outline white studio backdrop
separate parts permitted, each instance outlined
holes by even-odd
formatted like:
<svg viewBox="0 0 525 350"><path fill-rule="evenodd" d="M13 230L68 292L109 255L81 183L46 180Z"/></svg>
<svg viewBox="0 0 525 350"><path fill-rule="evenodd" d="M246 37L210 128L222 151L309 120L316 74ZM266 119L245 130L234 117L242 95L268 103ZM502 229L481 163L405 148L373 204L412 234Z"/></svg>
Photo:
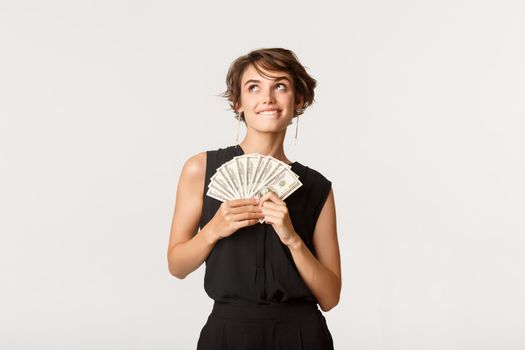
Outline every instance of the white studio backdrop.
<svg viewBox="0 0 525 350"><path fill-rule="evenodd" d="M525 244L524 205L525 48L523 42L525 5L520 1L442 1L264 2L90 1L4 1L0 2L0 279L0 349L193 349L213 303L203 290L204 265L182 281L168 274L166 253L178 179L185 160L198 152L234 144L237 127L226 101L216 95L224 90L227 67L237 57L260 47L283 47L293 50L318 82L315 104L300 117L297 145L293 146L294 125L290 125L284 149L288 157L318 170L332 181L336 202L344 284L340 303L325 315L337 349L396 350L523 349Z"/></svg>

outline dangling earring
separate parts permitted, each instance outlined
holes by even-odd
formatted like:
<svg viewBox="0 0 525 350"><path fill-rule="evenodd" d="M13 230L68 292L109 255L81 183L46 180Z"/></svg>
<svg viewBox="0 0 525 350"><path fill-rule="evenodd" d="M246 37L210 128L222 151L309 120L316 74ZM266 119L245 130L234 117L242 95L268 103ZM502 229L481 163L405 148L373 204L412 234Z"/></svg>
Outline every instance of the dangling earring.
<svg viewBox="0 0 525 350"><path fill-rule="evenodd" d="M239 133L241 121L241 115L244 116L244 112L239 113L241 114L236 114L238 121L238 127L236 140L236 144L238 144Z"/></svg>
<svg viewBox="0 0 525 350"><path fill-rule="evenodd" d="M296 128L295 133L294 146L296 145L297 137L298 127L299 119L299 115L297 115L296 118Z"/></svg>

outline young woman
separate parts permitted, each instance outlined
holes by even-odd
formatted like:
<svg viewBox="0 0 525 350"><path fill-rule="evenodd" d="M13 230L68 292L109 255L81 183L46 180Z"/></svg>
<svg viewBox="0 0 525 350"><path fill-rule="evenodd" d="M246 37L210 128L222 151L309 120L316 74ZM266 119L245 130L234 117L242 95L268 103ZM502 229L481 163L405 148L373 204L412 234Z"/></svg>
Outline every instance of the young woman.
<svg viewBox="0 0 525 350"><path fill-rule="evenodd" d="M284 152L283 143L288 126L295 117L297 126L299 116L314 100L316 81L306 71L292 51L280 48L254 50L232 62L227 75L227 90L222 95L227 98L238 119L246 124L247 134L241 143L196 154L186 161L180 175L167 255L170 273L182 280L206 261L204 285L205 291L214 301L213 309L201 331L197 346L197 350L256 349L333 349L333 340L321 311L328 311L338 304L341 290L341 271L334 198L331 182L319 172L297 161L289 161ZM206 195L208 185L217 168L235 157L253 153L271 156L289 165L292 171L299 176L302 186L283 200L270 191L258 199L246 198L221 201Z"/></svg>

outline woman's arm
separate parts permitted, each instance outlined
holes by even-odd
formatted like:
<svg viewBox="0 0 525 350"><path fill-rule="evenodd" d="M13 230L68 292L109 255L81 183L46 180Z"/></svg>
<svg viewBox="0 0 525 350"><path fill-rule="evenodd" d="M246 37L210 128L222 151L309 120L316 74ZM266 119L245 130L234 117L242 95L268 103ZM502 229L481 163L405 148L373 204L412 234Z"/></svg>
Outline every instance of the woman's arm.
<svg viewBox="0 0 525 350"><path fill-rule="evenodd" d="M313 243L316 252L317 258L311 253L298 234L287 245L290 250L295 263L304 281L318 300L320 307L324 312L328 311L338 304L342 285L340 255L337 236L335 203L334 200L333 190L331 189L320 213L313 234Z"/></svg>
<svg viewBox="0 0 525 350"><path fill-rule="evenodd" d="M172 222L167 255L169 271L172 275L180 279L184 279L189 274L195 270L202 264L209 254L215 244L216 239L207 226L198 231L199 223L202 211L204 186L206 167L206 152L201 152L187 160L182 169L177 189L176 200Z"/></svg>

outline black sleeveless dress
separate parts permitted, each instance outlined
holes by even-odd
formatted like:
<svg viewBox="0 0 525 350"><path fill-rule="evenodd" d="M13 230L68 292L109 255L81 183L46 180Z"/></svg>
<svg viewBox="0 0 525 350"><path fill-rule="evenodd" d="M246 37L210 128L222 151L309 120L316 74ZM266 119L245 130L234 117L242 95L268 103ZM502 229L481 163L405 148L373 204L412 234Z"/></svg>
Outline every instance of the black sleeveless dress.
<svg viewBox="0 0 525 350"><path fill-rule="evenodd" d="M240 229L228 237L217 241L207 258L204 282L205 291L214 301L213 309L206 323L201 331L197 350L218 349L333 349L333 342L324 317L317 306L317 300L302 279L289 250L280 240L271 224L257 224ZM302 186L285 199L293 226L312 253L316 255L312 240L312 236L317 220L331 188L332 183L319 172L298 162L293 162L290 169L299 176ZM208 151L202 213L199 224L200 230L211 220L222 203L206 195L208 185L217 168L235 157L245 154L239 144Z"/></svg>

